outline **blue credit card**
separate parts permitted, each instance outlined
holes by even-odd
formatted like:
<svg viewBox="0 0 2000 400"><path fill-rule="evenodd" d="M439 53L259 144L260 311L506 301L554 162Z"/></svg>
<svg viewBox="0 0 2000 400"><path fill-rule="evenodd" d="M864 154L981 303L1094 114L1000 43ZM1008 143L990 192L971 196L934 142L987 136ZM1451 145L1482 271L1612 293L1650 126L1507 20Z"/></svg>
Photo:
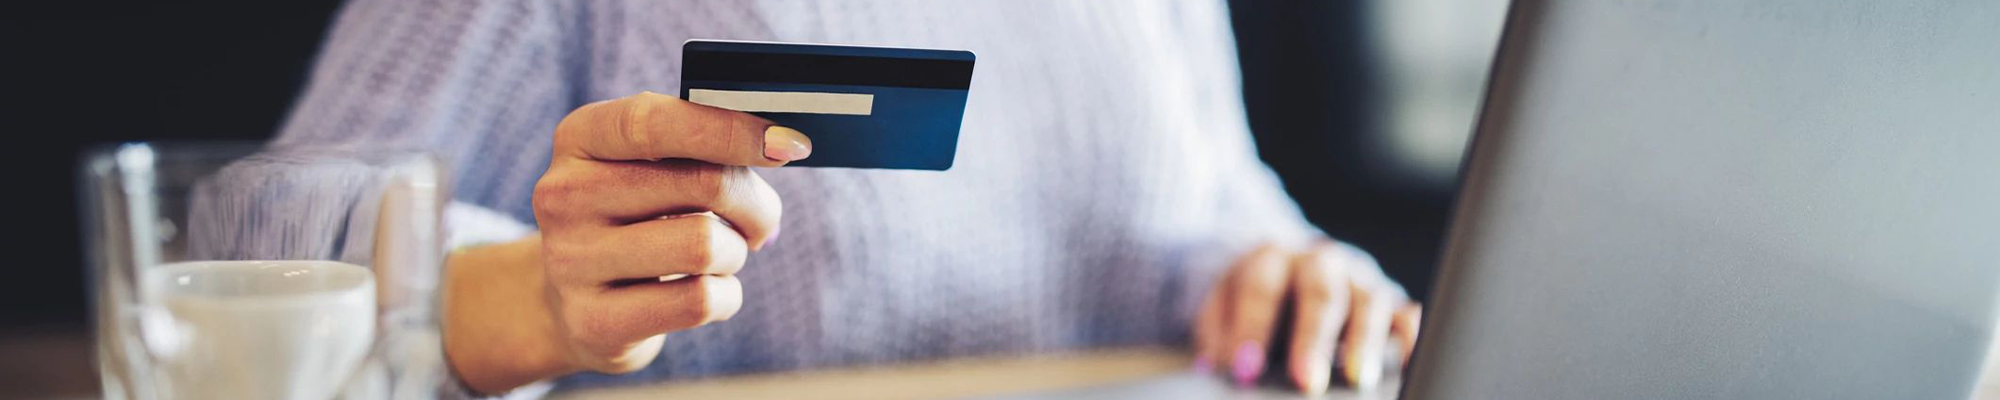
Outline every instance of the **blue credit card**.
<svg viewBox="0 0 2000 400"><path fill-rule="evenodd" d="M976 57L969 51L756 42L690 40L683 44L682 98L696 103L748 112L805 133L813 142L812 155L789 166L945 170L952 166Z"/></svg>

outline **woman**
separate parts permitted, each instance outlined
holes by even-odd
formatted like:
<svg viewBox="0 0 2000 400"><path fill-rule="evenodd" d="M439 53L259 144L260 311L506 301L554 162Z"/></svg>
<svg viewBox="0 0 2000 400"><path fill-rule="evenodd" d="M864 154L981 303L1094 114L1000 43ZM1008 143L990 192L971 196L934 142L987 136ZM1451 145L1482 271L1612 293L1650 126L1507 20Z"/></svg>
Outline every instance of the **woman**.
<svg viewBox="0 0 2000 400"><path fill-rule="evenodd" d="M584 371L625 375L571 378L583 385L970 355L1191 341L1199 364L1246 383L1263 373L1266 351L1285 351L1291 363L1281 370L1304 392L1324 391L1338 363L1343 380L1365 387L1376 380L1385 354L1409 351L1418 311L1364 252L1319 238L1254 154L1242 109L1225 6L1217 2L936 1L888 0L845 2L741 1L354 0L338 17L307 91L272 149L423 147L454 161L455 208L481 207L540 229L538 233L458 250L447 260L442 346L454 376L470 393L490 395ZM954 169L945 172L783 168L784 163L811 156L810 135L742 113L706 107L647 92L677 89L680 42L693 38L865 44L971 50L979 55ZM1292 343L1272 343L1274 325L1291 318ZM1276 315L1288 292L1300 302L1292 315Z"/></svg>

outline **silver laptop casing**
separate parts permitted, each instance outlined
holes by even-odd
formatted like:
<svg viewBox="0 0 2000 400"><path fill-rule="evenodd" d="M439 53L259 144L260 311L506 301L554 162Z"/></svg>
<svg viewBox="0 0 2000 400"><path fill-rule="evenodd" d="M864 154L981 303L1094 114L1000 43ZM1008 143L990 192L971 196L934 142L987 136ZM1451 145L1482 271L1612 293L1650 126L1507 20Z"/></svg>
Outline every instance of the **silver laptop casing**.
<svg viewBox="0 0 2000 400"><path fill-rule="evenodd" d="M2000 0L1557 1L1521 0L1512 7L1468 163L1448 245L1404 398L1409 399L1962 399L1970 396L1992 333L2000 275Z"/></svg>

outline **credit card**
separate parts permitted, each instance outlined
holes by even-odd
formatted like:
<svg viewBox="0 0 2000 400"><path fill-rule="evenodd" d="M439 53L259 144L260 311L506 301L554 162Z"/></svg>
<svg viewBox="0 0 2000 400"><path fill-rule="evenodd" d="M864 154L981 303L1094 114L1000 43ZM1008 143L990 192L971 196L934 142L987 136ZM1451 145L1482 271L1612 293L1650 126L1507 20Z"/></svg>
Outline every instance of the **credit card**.
<svg viewBox="0 0 2000 400"><path fill-rule="evenodd" d="M976 57L969 51L786 43L690 40L684 43L681 97L695 103L748 112L805 133L814 144L811 156L788 166L944 170L952 166Z"/></svg>

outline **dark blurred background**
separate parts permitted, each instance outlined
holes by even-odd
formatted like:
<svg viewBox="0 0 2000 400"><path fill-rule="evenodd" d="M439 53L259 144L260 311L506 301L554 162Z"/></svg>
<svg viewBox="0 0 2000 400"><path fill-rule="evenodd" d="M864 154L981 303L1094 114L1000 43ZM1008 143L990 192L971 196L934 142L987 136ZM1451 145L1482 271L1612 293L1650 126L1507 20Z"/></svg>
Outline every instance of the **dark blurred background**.
<svg viewBox="0 0 2000 400"><path fill-rule="evenodd" d="M338 1L290 0L262 2L12 2L0 7L0 40L4 40L6 110L5 131L15 140L6 164L28 191L8 196L20 226L38 228L26 236L27 254L43 262L15 267L12 279L0 279L0 326L52 325L81 327L85 319L83 261L74 171L77 155L86 145L116 141L198 139L251 140L270 138L291 104Z"/></svg>
<svg viewBox="0 0 2000 400"><path fill-rule="evenodd" d="M133 140L217 139L252 140L268 138L281 122L299 89L339 0L289 0L285 1L103 2L12 2L0 7L0 46L4 51L5 129L15 140L5 164L24 185L8 198L26 247L29 262L16 264L0 285L0 354L75 358L88 344L78 339L53 348L31 338L85 336L85 285L73 169L77 153L91 144ZM1420 297L1427 293L1453 196L1458 159L1468 133L1505 5L1504 0L1230 1L1245 79L1245 100L1260 150L1313 221L1329 233L1375 252L1387 271ZM88 368L87 359L47 369Z"/></svg>

